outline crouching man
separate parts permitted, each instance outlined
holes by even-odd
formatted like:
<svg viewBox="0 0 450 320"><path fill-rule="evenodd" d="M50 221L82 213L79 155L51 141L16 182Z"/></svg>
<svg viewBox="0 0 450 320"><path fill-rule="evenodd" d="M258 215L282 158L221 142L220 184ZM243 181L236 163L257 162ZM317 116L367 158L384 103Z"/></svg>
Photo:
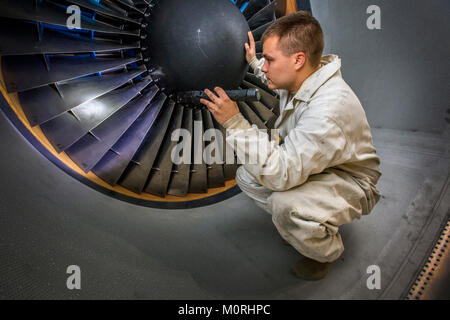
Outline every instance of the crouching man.
<svg viewBox="0 0 450 320"><path fill-rule="evenodd" d="M256 163L245 163L244 159L240 159L243 164L236 172L236 181L240 188L262 208L272 215L273 222L281 237L305 257L292 268L296 275L304 280L317 280L326 276L332 264L345 250L339 231L339 226L369 213L380 198L376 185L381 173L379 167L380 162L373 144L370 128L364 111L356 95L343 79L340 72L341 60L335 55L322 56L324 41L323 33L319 22L308 13L302 11L281 18L272 24L262 36L263 48L263 59L257 60L255 53L255 41L249 31L249 43L245 44L246 58L257 77L261 79L280 96L280 115L275 124L281 138L276 142L247 121L239 111L237 104L231 100L221 88L215 87L216 94L206 89L205 92L212 101L202 100L217 121L229 131L227 142L235 146L237 154L249 156L249 145L258 145L258 159Z"/></svg>

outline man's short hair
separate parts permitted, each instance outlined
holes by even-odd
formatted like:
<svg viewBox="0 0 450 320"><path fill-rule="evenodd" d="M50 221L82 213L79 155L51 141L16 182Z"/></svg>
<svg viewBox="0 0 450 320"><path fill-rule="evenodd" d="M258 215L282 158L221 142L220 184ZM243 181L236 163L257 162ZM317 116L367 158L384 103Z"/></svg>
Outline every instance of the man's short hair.
<svg viewBox="0 0 450 320"><path fill-rule="evenodd" d="M261 40L263 42L272 36L278 36L280 48L286 56L298 52L304 52L313 67L315 67L319 65L324 46L324 38L322 29L318 21L307 11L300 11L284 16L277 20L264 31Z"/></svg>

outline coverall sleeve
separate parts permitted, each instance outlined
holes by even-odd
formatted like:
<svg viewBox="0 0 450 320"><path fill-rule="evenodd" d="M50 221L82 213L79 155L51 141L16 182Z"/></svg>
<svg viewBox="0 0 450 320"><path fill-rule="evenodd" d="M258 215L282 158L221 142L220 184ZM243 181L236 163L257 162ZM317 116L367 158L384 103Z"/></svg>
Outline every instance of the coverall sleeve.
<svg viewBox="0 0 450 320"><path fill-rule="evenodd" d="M235 150L246 170L256 178L260 184L273 191L284 191L304 183L310 175L319 173L328 167L332 167L344 162L350 158L351 149L344 133L337 123L331 118L326 116L309 115L303 116L300 120L284 139L284 144L279 145L273 140L268 140L268 134L253 125L247 129L243 129L241 121L235 121L229 125L227 129L229 134L226 140ZM258 157L256 161L249 163L248 159L256 153Z"/></svg>

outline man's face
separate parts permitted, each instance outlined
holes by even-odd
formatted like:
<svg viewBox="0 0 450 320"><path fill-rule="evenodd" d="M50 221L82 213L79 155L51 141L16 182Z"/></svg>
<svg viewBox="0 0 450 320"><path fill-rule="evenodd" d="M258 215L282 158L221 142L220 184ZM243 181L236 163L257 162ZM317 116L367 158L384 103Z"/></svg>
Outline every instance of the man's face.
<svg viewBox="0 0 450 320"><path fill-rule="evenodd" d="M295 54L287 56L278 48L279 36L272 36L267 38L263 44L263 57L265 58L265 62L261 70L265 73L268 83L268 87L271 89L284 89L288 90L292 88L297 76L296 69L296 56Z"/></svg>

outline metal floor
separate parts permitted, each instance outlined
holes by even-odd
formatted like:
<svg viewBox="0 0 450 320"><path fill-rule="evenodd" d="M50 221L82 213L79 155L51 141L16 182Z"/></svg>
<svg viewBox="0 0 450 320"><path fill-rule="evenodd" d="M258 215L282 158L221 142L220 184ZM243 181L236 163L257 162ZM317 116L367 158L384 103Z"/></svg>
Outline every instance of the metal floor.
<svg viewBox="0 0 450 320"><path fill-rule="evenodd" d="M31 146L2 115L0 119L1 150L5 150L1 157L0 240L1 269L0 274L0 298L90 298L211 299L335 299L346 298L350 299L403 298L425 259L441 226L448 217L450 193L448 186L450 139L438 135L383 129L373 129L375 145L381 158L383 175L378 184L383 197L370 215L341 228L346 249L327 278L318 282L307 282L296 279L289 271L291 265L297 261L299 254L292 248L283 244L268 214L257 207L243 193L215 205L189 210L162 210L140 207L108 197L89 188L58 169ZM80 265L82 278L82 289L76 292L66 289L66 268L70 265ZM369 290L366 285L367 267L375 264L381 268L381 290Z"/></svg>

